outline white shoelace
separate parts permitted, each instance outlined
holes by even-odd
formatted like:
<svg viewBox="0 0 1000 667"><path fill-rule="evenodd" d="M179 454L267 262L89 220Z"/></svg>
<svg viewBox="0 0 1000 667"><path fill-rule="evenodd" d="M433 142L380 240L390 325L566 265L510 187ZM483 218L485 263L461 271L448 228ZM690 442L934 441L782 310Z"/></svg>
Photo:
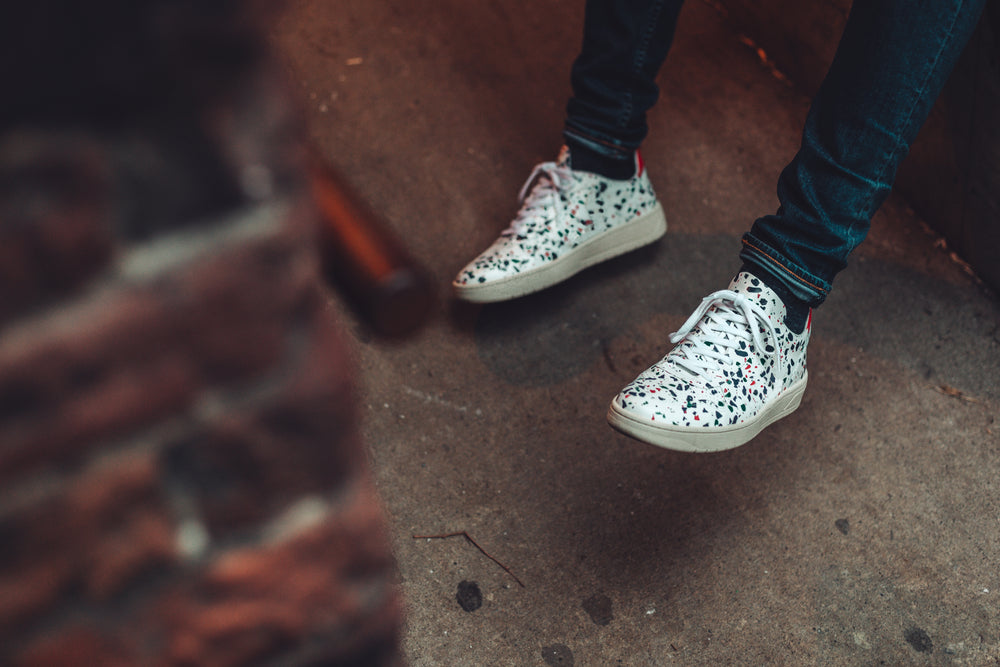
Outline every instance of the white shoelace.
<svg viewBox="0 0 1000 667"><path fill-rule="evenodd" d="M537 165L523 185L518 195L518 200L521 207L515 219L503 234L505 236L519 235L527 222L538 210L552 206L555 210L556 219L562 214L560 192L561 188L572 181L572 173L570 167L560 165L555 162L546 162Z"/></svg>
<svg viewBox="0 0 1000 667"><path fill-rule="evenodd" d="M670 335L670 341L675 344L684 340L704 316L704 322L698 331L687 340L695 344L694 349L686 348L679 349L670 355L674 363L696 376L718 368L718 362L732 360L732 353L727 353L726 349L738 349L740 341L753 341L760 354L773 354L778 345L776 330L763 309L745 296L730 290L720 290L706 297L679 330ZM768 353L761 335L761 325L774 343L772 352ZM718 306L714 311L709 312L713 306Z"/></svg>

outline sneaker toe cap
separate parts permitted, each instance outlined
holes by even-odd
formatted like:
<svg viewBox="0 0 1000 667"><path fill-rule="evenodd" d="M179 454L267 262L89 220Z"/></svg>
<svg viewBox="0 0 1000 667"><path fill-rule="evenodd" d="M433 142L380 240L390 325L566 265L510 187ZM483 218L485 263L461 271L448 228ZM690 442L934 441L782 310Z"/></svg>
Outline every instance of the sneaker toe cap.
<svg viewBox="0 0 1000 667"><path fill-rule="evenodd" d="M678 415L672 414L674 410L669 402L652 399L642 391L625 389L613 399L612 403L617 412L627 416L633 420L653 424L674 425L678 424Z"/></svg>
<svg viewBox="0 0 1000 667"><path fill-rule="evenodd" d="M461 270L453 282L457 285L470 285L490 283L501 281L523 274L536 268L545 262L534 258L526 257L516 253L506 252L488 252L482 254Z"/></svg>
<svg viewBox="0 0 1000 667"><path fill-rule="evenodd" d="M648 423L652 425L673 426L687 428L706 428L728 426L734 423L733 415L734 411L727 406L728 402L701 389L691 388L682 394L670 393L661 387L651 386L644 386L640 383L634 383L627 387L612 400L616 410L634 420Z"/></svg>
<svg viewBox="0 0 1000 667"><path fill-rule="evenodd" d="M507 279L518 272L512 270L509 261L506 265L503 261L481 261L477 260L462 269L453 281L454 285L471 285L493 283Z"/></svg>

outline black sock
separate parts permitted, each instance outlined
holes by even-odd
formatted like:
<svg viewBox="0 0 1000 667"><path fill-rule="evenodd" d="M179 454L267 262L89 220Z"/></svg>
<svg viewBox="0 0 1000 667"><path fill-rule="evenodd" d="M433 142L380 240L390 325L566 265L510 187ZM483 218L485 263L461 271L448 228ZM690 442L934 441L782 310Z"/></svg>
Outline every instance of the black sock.
<svg viewBox="0 0 1000 667"><path fill-rule="evenodd" d="M760 280L777 294L785 306L786 312L785 324L794 334L801 334L804 330L810 311L810 306L795 296L791 292L784 284L777 280L767 272L747 264L741 267L740 272L748 272Z"/></svg>
<svg viewBox="0 0 1000 667"><path fill-rule="evenodd" d="M631 178L635 173L636 168L634 155L630 155L625 159L613 158L591 150L584 146L573 142L568 142L570 149L571 169L595 173L610 179L623 180Z"/></svg>

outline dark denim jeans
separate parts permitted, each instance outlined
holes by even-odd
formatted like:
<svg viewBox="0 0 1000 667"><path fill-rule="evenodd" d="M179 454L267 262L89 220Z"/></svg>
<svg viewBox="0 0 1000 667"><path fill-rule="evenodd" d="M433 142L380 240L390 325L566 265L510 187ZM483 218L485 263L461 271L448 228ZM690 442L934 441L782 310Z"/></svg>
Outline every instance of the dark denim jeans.
<svg viewBox="0 0 1000 667"><path fill-rule="evenodd" d="M872 217L890 191L897 170L976 25L986 0L856 0L833 62L807 116L800 150L778 179L778 213L758 219L744 237L741 258L813 307L825 300L835 275L846 266L848 256L866 236ZM583 48L572 69L573 97L567 106L566 139L613 158L629 158L647 134L645 115L659 96L655 78L671 44L682 0L587 0Z"/></svg>

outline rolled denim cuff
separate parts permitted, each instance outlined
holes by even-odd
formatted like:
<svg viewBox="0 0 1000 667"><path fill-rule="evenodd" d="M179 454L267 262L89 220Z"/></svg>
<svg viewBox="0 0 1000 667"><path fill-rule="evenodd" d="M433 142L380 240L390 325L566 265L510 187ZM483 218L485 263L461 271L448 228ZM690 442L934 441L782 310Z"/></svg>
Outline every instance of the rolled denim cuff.
<svg viewBox="0 0 1000 667"><path fill-rule="evenodd" d="M765 272L786 287L790 293L811 307L816 307L823 303L831 288L831 284L815 276L795 265L776 250L761 241L750 233L743 235L740 257L743 261L761 271Z"/></svg>
<svg viewBox="0 0 1000 667"><path fill-rule="evenodd" d="M639 145L631 146L618 140L584 131L577 127L573 127L567 122L564 131L564 139L571 149L575 145L610 159L624 161L634 160L634 154Z"/></svg>

